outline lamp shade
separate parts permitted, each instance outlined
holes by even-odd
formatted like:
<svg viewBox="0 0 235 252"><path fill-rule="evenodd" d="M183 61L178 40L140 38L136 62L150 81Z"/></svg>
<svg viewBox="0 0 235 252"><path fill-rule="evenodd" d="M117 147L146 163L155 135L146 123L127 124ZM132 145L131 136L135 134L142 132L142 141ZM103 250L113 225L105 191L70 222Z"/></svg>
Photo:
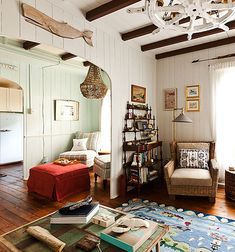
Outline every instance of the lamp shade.
<svg viewBox="0 0 235 252"><path fill-rule="evenodd" d="M106 94L108 89L106 85L104 83L101 76L100 68L92 64L89 69L88 73L84 81L80 86L81 94L82 92L83 96L89 99L103 99Z"/></svg>
<svg viewBox="0 0 235 252"><path fill-rule="evenodd" d="M175 118L172 122L189 123L193 123L191 122L193 121L182 112L180 115Z"/></svg>

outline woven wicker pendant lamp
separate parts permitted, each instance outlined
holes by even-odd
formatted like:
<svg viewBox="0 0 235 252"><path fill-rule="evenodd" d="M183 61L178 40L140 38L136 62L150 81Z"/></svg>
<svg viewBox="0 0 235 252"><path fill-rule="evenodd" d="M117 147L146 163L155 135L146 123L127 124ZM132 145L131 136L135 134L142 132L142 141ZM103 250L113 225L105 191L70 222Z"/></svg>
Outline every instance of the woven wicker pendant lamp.
<svg viewBox="0 0 235 252"><path fill-rule="evenodd" d="M100 68L92 64L91 64L89 68L89 70L85 80L80 86L80 89L84 97L88 98L89 99L103 99L106 94L108 89L106 85L104 83L101 76L101 72Z"/></svg>

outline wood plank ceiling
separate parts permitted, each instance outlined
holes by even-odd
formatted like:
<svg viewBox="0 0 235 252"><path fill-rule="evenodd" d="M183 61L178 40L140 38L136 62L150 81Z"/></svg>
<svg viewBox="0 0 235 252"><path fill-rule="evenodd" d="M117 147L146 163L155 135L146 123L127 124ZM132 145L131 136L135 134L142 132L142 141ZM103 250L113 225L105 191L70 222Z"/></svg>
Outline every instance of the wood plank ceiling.
<svg viewBox="0 0 235 252"><path fill-rule="evenodd" d="M111 0L113 1L101 0L97 1L93 0L87 0L87 5L83 4L83 6L79 5L75 0L70 0L85 12L86 19L91 22L95 22L98 19L102 19L103 21L112 25L114 29L118 31L123 41L127 41L132 40L140 46L143 52L150 51L155 55L156 59L160 59L186 53L228 44L235 43L235 21L230 21L227 25L229 26L230 30L226 32L220 29L215 29L199 33L193 34L192 40L188 41L186 34L181 34L174 31L161 31L153 36L152 33L157 27L153 25L146 15L142 14L128 14L126 10L130 7L140 7L144 5L144 0ZM182 19L181 23L189 22L189 18Z"/></svg>

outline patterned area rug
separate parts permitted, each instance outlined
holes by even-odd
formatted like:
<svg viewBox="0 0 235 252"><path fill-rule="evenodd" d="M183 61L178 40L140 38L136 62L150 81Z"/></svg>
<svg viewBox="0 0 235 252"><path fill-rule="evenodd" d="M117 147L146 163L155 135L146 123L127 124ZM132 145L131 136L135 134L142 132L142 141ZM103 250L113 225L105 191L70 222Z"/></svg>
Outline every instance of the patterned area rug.
<svg viewBox="0 0 235 252"><path fill-rule="evenodd" d="M161 245L161 252L171 252L175 251L186 252L206 252L210 251L227 252L235 252L235 220L227 219L220 217L206 214L189 210L185 210L181 208L177 208L170 206L166 206L163 204L158 204L155 202L150 202L146 200L135 199L123 204L118 209L133 214L141 218L155 221L161 224L166 224L170 226L170 231L162 238Z"/></svg>

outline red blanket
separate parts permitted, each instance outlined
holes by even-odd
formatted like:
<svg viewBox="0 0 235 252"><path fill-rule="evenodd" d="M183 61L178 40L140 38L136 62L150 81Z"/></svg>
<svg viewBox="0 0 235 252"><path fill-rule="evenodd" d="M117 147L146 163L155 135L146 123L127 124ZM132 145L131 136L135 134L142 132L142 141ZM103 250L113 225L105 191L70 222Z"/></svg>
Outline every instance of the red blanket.
<svg viewBox="0 0 235 252"><path fill-rule="evenodd" d="M73 194L76 194L85 191L89 190L90 186L90 182L89 171L87 166L83 164L77 164L64 166L58 165L52 163L48 163L34 167L30 169L30 174L29 178L27 182L29 192L34 192L38 194L47 198L52 199L59 201Z"/></svg>

